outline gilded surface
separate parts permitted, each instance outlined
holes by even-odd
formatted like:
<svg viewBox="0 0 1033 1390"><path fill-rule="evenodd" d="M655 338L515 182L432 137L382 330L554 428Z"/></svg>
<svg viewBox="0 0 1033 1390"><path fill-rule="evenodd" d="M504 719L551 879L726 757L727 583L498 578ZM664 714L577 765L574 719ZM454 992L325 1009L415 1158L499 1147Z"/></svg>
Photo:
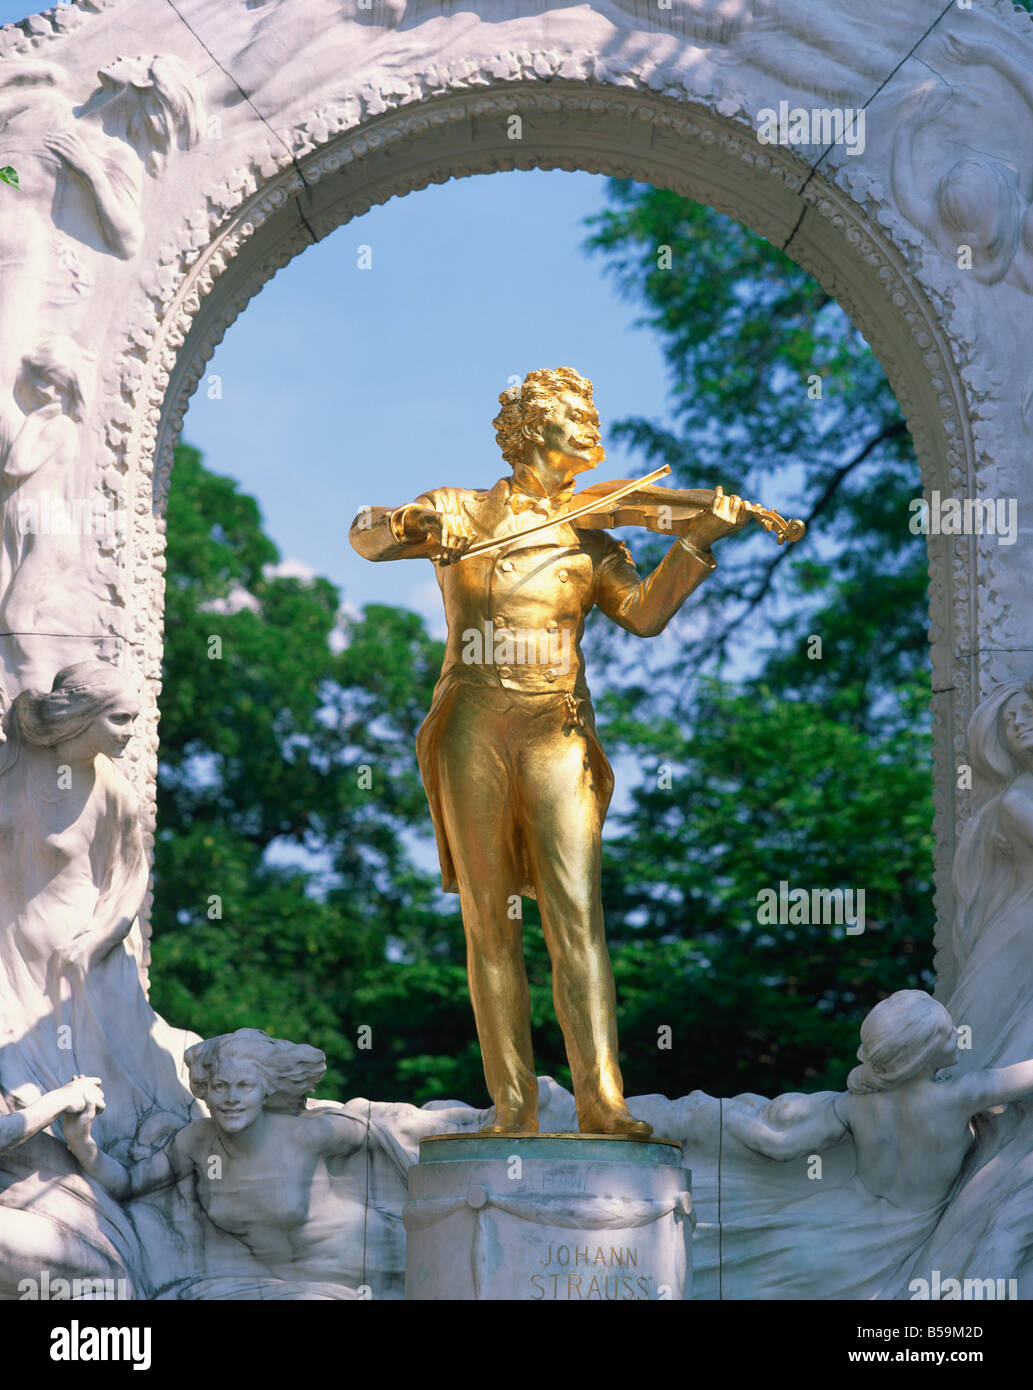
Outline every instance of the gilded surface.
<svg viewBox="0 0 1033 1390"><path fill-rule="evenodd" d="M626 547L602 530L580 529L561 518L576 503L575 476L603 458L591 383L569 368L531 372L520 387L502 394L495 435L513 472L486 491L446 487L429 491L402 508L372 508L360 513L350 529L352 546L368 559L426 558L434 561L448 625L445 658L429 714L418 734L417 754L434 824L445 889L459 893L467 942L470 989L488 1088L496 1107L495 1133L536 1132L538 1096L531 1043L528 988L522 948L521 895L536 896L553 969L554 999L569 1058L580 1131L646 1137L652 1130L627 1111L618 1061L615 987L605 939L600 887L601 830L613 787L613 774L597 737L581 646L585 618L594 606L637 637L657 635L715 566L709 544L746 524L743 501L720 495L691 524L652 573L642 579ZM472 543L511 538L511 543L464 558ZM557 524L521 541L522 534L555 515Z"/></svg>

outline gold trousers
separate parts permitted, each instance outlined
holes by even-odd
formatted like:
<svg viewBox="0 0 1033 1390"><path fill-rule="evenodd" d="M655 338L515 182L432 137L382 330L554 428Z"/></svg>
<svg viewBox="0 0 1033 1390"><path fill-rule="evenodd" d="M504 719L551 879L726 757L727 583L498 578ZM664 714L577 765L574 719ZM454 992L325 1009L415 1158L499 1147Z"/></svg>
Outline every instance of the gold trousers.
<svg viewBox="0 0 1033 1390"><path fill-rule="evenodd" d="M615 985L605 939L600 884L602 814L594 786L587 737L562 693L532 694L461 683L449 692L437 739L442 812L454 857L466 938L469 984L488 1089L496 1107L496 1122L516 1128L537 1128L537 1085L531 1044L529 994L523 952L520 910L523 862L529 864L552 966L554 1003L565 1042L580 1120L603 1110L624 1110L623 1083L618 1064Z"/></svg>

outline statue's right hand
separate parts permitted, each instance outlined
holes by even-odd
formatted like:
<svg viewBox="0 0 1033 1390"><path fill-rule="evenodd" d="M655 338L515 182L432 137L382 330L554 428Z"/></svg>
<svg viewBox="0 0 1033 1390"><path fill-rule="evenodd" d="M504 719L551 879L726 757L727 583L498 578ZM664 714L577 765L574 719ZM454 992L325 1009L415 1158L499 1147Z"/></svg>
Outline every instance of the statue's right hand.
<svg viewBox="0 0 1033 1390"><path fill-rule="evenodd" d="M72 131L59 129L48 134L44 140L45 146L52 152L57 154L74 168L79 168L82 163L83 148L82 144Z"/></svg>
<svg viewBox="0 0 1033 1390"><path fill-rule="evenodd" d="M95 945L94 939L84 932L54 951L49 964L49 970L53 980L65 974L73 979L84 978L88 970Z"/></svg>
<svg viewBox="0 0 1033 1390"><path fill-rule="evenodd" d="M86 1109L91 1109L91 1118L105 1108L101 1078L79 1075L60 1089L62 1097L66 1102L66 1113L81 1115Z"/></svg>
<svg viewBox="0 0 1033 1390"><path fill-rule="evenodd" d="M455 561L465 552L474 539L474 531L469 521L463 514L456 512L444 512L426 508L413 519L421 527L427 536L437 541L442 551L442 559L448 563Z"/></svg>

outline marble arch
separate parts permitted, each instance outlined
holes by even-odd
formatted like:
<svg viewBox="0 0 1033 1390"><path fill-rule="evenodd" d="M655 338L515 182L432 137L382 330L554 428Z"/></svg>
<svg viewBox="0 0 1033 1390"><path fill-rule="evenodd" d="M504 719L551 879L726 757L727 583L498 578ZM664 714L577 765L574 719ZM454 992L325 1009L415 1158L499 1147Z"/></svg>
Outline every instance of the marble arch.
<svg viewBox="0 0 1033 1390"><path fill-rule="evenodd" d="M69 551L66 537L32 537L53 595L26 624L5 594L2 627L7 696L87 654L109 655L145 682L147 707L131 766L153 821L163 604L163 516L175 440L190 396L225 329L278 267L370 206L448 178L511 168L570 168L647 180L712 204L785 248L840 301L874 348L908 417L928 494L1017 499L1020 516L1033 499L1028 463L1033 415L1029 362L1033 172L1033 25L1000 1L970 12L939 0L859 5L843 0L599 0L595 5L529 0L368 0L76 0L0 30L0 114L18 134L6 162L20 166L21 192L0 189L0 256L9 285L0 310L19 329L0 356L0 435L7 462L45 433L98 511L129 519ZM930 538L930 635L933 662L939 967L946 990L952 903L949 866L968 805L957 779L968 715L991 688L1028 670L1033 649L1033 605L1023 601L1028 526L1013 546L975 535ZM760 143L757 120L780 105L864 112L865 146Z"/></svg>

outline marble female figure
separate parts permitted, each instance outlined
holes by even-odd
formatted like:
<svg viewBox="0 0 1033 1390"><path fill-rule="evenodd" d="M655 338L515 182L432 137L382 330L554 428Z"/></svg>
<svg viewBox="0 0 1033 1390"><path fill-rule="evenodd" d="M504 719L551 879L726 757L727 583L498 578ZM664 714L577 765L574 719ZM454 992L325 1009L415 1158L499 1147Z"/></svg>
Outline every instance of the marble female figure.
<svg viewBox="0 0 1033 1390"><path fill-rule="evenodd" d="M0 639L8 675L16 690L35 683L38 678L32 658L41 648L36 634L76 631L83 595L74 577L84 573L84 535L94 534L94 513L82 514L89 491L80 430L86 411L86 383L92 361L70 337L54 335L23 356L15 386L13 408L0 412L0 514L2 521L0 568ZM107 517L96 517L98 534L107 527Z"/></svg>
<svg viewBox="0 0 1033 1390"><path fill-rule="evenodd" d="M177 1073L185 1038L158 1020L143 994L138 968L139 934L134 928L148 879L136 794L115 767L131 736L139 704L116 667L104 662L85 662L60 670L49 692L22 691L2 721L5 739L0 749L0 1089L23 1104L83 1073L102 1076L109 1087L109 1104L99 1123L107 1144L127 1145L146 1119L177 1127L196 1109Z"/></svg>
<svg viewBox="0 0 1033 1390"><path fill-rule="evenodd" d="M126 1166L99 1149L90 1132L96 1108L89 1106L65 1127L66 1140L87 1174L121 1200L129 1200L192 1178L197 1200L216 1231L235 1240L208 1250L203 1269L163 1295L182 1298L345 1299L357 1297L344 1278L340 1233L351 1213L334 1192L327 1169L327 1160L349 1157L365 1140L365 1126L352 1116L305 1111L305 1097L325 1073L325 1056L315 1048L270 1037L257 1029L243 1029L196 1044L186 1054L193 1094L208 1104L212 1118L197 1119L177 1132L164 1150Z"/></svg>
<svg viewBox="0 0 1033 1390"><path fill-rule="evenodd" d="M84 102L77 104L66 71L51 62L15 60L4 63L0 75L0 164L11 164L34 197L4 222L0 234L0 318L7 325L18 323L21 332L5 334L6 344L0 352L0 379L13 383L27 333L32 344L48 335L47 311L62 305L81 305L76 315L85 315L91 308L87 293L95 275L83 251L128 260L136 255L143 241L143 170L156 177L173 147L187 148L199 141L203 111L196 79L175 56L117 58L97 72L97 86ZM54 271L52 239L57 238L61 276Z"/></svg>
<svg viewBox="0 0 1033 1390"><path fill-rule="evenodd" d="M978 707L969 724L968 743L973 775L974 810L959 840L953 875L958 904L954 941L955 987L947 1004L955 1019L972 1030L971 1058L980 1065L1016 1061L1033 1053L1033 1027L1027 1007L1033 988L1033 682L1013 681L998 688Z"/></svg>
<svg viewBox="0 0 1033 1390"><path fill-rule="evenodd" d="M1014 158L988 157L971 124L979 96L954 83L928 81L914 88L905 99L894 131L892 173L894 191L903 212L915 226L925 229L951 261L968 252L970 274L987 285L1004 281L1024 293L1033 292L1033 161L1030 157L1030 128L1033 123L1033 78L1025 62L993 41L994 27L973 16L962 32L934 37L928 55L935 67L954 62L965 76L981 64L999 73L1002 102L1008 87L1009 127L1017 133ZM957 156L945 170L943 151ZM930 159L931 146L941 155Z"/></svg>
<svg viewBox="0 0 1033 1390"><path fill-rule="evenodd" d="M965 1068L1013 1065L1033 1053L1033 1028L1028 1003L1033 985L1033 679L1019 680L996 687L979 705L967 726L968 756L973 775L973 810L957 845L953 875L957 904L953 944L954 986L947 1003L953 1017L970 1031L971 1048L962 1056ZM966 1180L924 1254L923 1276L930 1279L933 1269L983 1278L1018 1276L1020 1297L1029 1298L1033 1281L1033 1111L1027 1104L982 1118L976 1149L967 1165Z"/></svg>
<svg viewBox="0 0 1033 1390"><path fill-rule="evenodd" d="M871 1009L861 1027L860 1065L849 1074L847 1092L781 1096L757 1114L736 1100L727 1102L725 1120L728 1131L747 1146L781 1161L830 1146L851 1135L857 1150L858 1178L871 1195L903 1211L933 1209L948 1198L974 1140L971 1119L983 1110L1023 1099L1033 1092L1033 1061L941 1079L937 1074L956 1065L959 1057L957 1030L948 1011L924 991L901 990Z"/></svg>
<svg viewBox="0 0 1033 1390"><path fill-rule="evenodd" d="M882 1001L866 1016L861 1029L860 1065L849 1074L847 1091L782 1096L770 1101L747 1095L723 1103L724 1135L770 1160L807 1162L846 1141L852 1141L855 1167L848 1179L806 1183L810 1193L778 1207L767 1193L763 1212L745 1214L740 1232L725 1226L726 1249L737 1249L735 1277L750 1281L755 1297L804 1298L900 1298L915 1261L965 1179L976 1142L973 1120L992 1107L1009 1106L1033 1095L1033 1060L957 1075L958 1033L949 1011L923 991L902 990Z"/></svg>

